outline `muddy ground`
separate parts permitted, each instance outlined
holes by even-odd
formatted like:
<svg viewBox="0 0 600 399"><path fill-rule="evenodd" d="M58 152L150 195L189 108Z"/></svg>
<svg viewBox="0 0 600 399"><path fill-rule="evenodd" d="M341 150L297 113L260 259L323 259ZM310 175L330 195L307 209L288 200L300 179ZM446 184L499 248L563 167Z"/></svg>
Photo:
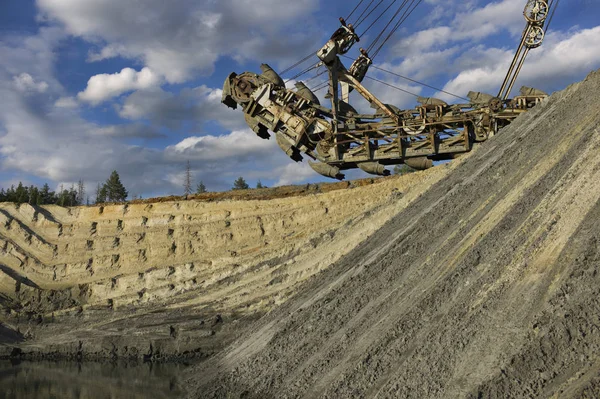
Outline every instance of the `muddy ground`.
<svg viewBox="0 0 600 399"><path fill-rule="evenodd" d="M600 397L600 201L600 96L600 72L595 72L583 82L557 94L493 138L363 243L308 283L294 297L247 328L242 337L219 354L187 374L192 397L232 398L409 397L413 398Z"/></svg>

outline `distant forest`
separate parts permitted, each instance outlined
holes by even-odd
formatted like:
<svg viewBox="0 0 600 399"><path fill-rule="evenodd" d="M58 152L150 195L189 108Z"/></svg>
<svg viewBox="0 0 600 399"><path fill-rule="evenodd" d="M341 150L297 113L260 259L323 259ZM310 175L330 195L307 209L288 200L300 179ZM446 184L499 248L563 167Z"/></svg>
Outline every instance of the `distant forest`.
<svg viewBox="0 0 600 399"><path fill-rule="evenodd" d="M58 191L52 191L47 183L40 188L32 185L30 186L23 185L20 181L17 187L12 186L8 189L0 188L0 202L11 202L19 204L27 203L31 205L44 205L53 204L66 207L90 204L90 196L86 194L86 188L83 180L79 180L77 184L73 184L70 188L66 189L61 185ZM113 171L110 176L104 184L98 184L95 195L92 199L94 203L115 202L124 202L129 194L123 185L117 172Z"/></svg>
<svg viewBox="0 0 600 399"><path fill-rule="evenodd" d="M20 182L17 187L12 186L8 189L0 189L0 202L12 202L20 204L25 203L33 205L40 205L55 204L61 206L73 206L85 204L85 191L83 182L79 182L78 186L73 186L68 189L61 188L56 192L50 190L48 184L44 184L42 188L34 186L25 186Z"/></svg>

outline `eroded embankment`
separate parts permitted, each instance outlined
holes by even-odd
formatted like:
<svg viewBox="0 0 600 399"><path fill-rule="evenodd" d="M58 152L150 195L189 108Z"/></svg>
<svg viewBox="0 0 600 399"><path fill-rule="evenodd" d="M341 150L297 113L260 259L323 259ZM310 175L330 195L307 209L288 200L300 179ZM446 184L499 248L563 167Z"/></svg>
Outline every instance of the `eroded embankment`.
<svg viewBox="0 0 600 399"><path fill-rule="evenodd" d="M600 72L595 72L583 82L557 94L501 132L359 246L310 282L295 297L254 324L237 342L187 375L192 397L248 397L265 398L298 397L498 398L513 397L600 397L600 217L600 85Z"/></svg>
<svg viewBox="0 0 600 399"><path fill-rule="evenodd" d="M227 194L207 194L190 200L152 201L91 207L63 208L55 206L33 207L29 205L0 204L0 302L4 311L0 318L0 352L31 357L50 355L78 357L142 357L155 359L212 354L237 334L242 326L284 302L302 282L329 266L445 175L453 166L443 166L426 172L400 177L294 188L249 191Z"/></svg>

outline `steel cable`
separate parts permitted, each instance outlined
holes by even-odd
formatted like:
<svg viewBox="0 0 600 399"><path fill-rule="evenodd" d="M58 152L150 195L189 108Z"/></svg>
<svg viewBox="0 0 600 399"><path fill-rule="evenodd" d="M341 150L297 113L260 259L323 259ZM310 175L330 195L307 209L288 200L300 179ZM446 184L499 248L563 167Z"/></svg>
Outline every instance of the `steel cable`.
<svg viewBox="0 0 600 399"><path fill-rule="evenodd" d="M364 1L365 0L360 0L360 1L348 16L346 19L346 21L350 21L349 20L352 16L357 10Z"/></svg>
<svg viewBox="0 0 600 399"><path fill-rule="evenodd" d="M376 0L371 0L370 2L357 19L357 23L355 24L355 28L357 24L359 24L362 18L372 5L375 1Z"/></svg>
<svg viewBox="0 0 600 399"><path fill-rule="evenodd" d="M321 71L317 73L318 74L309 79L303 82L305 84L312 81L326 73L329 72L328 69L325 69Z"/></svg>
<svg viewBox="0 0 600 399"><path fill-rule="evenodd" d="M384 45L388 42L393 35L399 28L410 16L414 11L422 2L424 0L418 0L416 4L413 6L415 0L412 0L411 5L409 5L407 10L408 14L405 10L405 13L394 27L392 30L376 51L373 54L372 58L379 54ZM412 9L410 8L412 5Z"/></svg>
<svg viewBox="0 0 600 399"><path fill-rule="evenodd" d="M309 72L314 69L318 68L319 66L319 64L315 64L315 65L309 67L302 71L298 73L292 77L286 80L285 83L289 83L288 82L297 78Z"/></svg>
<svg viewBox="0 0 600 399"><path fill-rule="evenodd" d="M375 78L369 77L371 76L366 76L366 78L380 83L400 91L405 93L416 97L420 97L420 95L413 93L409 91L396 86L381 80Z"/></svg>
<svg viewBox="0 0 600 399"><path fill-rule="evenodd" d="M372 13L382 4L384 0L380 0L370 12L362 19L358 21L354 27L356 29L366 20L367 20ZM397 0L393 0L395 1Z"/></svg>
<svg viewBox="0 0 600 399"><path fill-rule="evenodd" d="M393 0L388 6L369 26L360 36L361 37L363 37L383 16L397 1L398 0Z"/></svg>
<svg viewBox="0 0 600 399"><path fill-rule="evenodd" d="M316 53L316 51L314 52L312 52L308 55L299 61L282 71L281 74L282 75L290 71L306 61Z"/></svg>
<svg viewBox="0 0 600 399"><path fill-rule="evenodd" d="M367 49L367 53L369 53L376 44L381 38L385 32L395 19L403 8L405 7L408 1L409 0L404 0L403 2L393 16L382 30Z"/></svg>
<svg viewBox="0 0 600 399"><path fill-rule="evenodd" d="M551 15L545 30L544 33L546 33L549 29L554 17L556 11L559 5L560 1L561 0L556 0L556 6L555 4Z"/></svg>
<svg viewBox="0 0 600 399"><path fill-rule="evenodd" d="M381 71L411 82L431 89L444 93L462 100L469 101L471 100L460 96L428 84L410 78L396 73L386 69L384 69L375 65L371 65L370 68L376 69ZM346 58L352 60L352 58L347 56L343 56Z"/></svg>

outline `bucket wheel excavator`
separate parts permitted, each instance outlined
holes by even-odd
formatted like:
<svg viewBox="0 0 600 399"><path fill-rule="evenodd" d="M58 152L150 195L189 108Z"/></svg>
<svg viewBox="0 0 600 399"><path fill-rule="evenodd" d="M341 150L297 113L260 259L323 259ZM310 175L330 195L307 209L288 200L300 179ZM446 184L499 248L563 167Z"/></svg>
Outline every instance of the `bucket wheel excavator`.
<svg viewBox="0 0 600 399"><path fill-rule="evenodd" d="M370 174L389 175L388 165L405 164L416 169L428 169L436 161L452 159L471 150L475 143L487 140L512 121L547 97L547 93L528 87L522 87L519 95L509 100L510 94L530 50L541 45L559 0L528 0L524 12L526 23L519 46L505 79L497 96L479 92L469 92L463 102L451 105L441 99L417 97L418 106L405 111L381 101L361 83L366 77L392 87L396 87L368 76L369 68L390 72L373 65L373 60L390 38L422 1L402 2L385 27L367 49L362 48L348 69L341 60L373 25L359 36L356 29L376 11L371 2L353 24L340 17L340 26L322 48L289 68L287 72L316 55L319 61L289 80L295 82L294 89L287 88L283 79L267 64L261 65L261 73L245 72L241 74L231 73L224 83L222 102L233 109L240 107L250 128L262 139L269 139L273 134L279 146L292 160L299 162L308 155L310 166L321 175L339 180L344 179L343 170L358 168ZM328 74L327 81L311 90L306 82L295 80L301 75L315 69ZM350 103L350 94L353 90L366 100L374 111L368 114L359 113ZM331 103L324 107L314 92L327 87L326 99ZM360 12L363 0L355 8L349 17ZM397 1L392 1L379 18L386 14Z"/></svg>

